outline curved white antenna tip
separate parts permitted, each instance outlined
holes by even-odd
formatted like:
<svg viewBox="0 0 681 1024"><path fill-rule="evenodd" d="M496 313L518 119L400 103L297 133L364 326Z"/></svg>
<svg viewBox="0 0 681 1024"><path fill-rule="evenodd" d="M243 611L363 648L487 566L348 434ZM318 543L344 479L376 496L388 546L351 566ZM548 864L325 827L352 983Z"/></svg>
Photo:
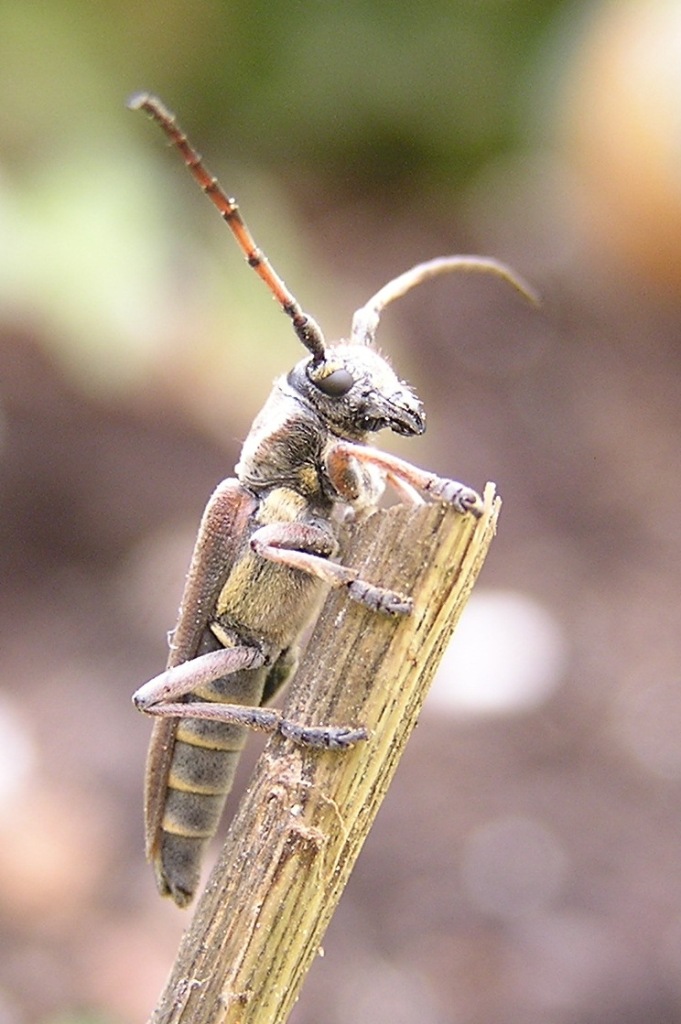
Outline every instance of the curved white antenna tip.
<svg viewBox="0 0 681 1024"><path fill-rule="evenodd" d="M456 255L435 258L416 265L387 283L362 307L356 311L352 319L351 340L356 343L369 344L373 342L382 311L388 304L431 277L444 273L457 271L490 273L500 277L509 283L522 295L535 306L540 304L539 296L523 279L504 263L493 258L470 255Z"/></svg>

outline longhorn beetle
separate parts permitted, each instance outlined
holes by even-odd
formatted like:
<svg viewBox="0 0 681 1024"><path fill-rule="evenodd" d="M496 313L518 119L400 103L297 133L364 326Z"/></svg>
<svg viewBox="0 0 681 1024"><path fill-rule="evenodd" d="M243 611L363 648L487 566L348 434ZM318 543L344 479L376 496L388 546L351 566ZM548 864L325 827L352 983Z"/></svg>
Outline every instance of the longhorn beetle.
<svg viewBox="0 0 681 1024"><path fill-rule="evenodd" d="M375 508L387 482L406 500L419 504L422 495L451 504L459 513L481 516L482 500L472 488L415 467L368 444L369 437L385 427L401 435L420 435L426 430L423 404L372 346L383 307L430 277L457 270L490 272L506 280L529 299L532 291L507 266L493 259L474 256L447 256L419 264L388 283L354 314L350 339L327 346L320 327L301 307L252 238L234 199L229 199L169 112L156 97L139 93L128 102L131 109L142 109L161 127L230 228L249 265L259 274L289 319L307 353L286 376L279 378L244 443L235 478L220 483L207 504L200 524L165 671L141 687L132 697L138 710L157 716L148 754L145 804L147 855L153 863L160 892L182 906L190 902L197 887L203 848L215 833L248 728L280 733L300 744L325 748L346 748L368 736L364 728L333 725L313 727L284 719L279 711L263 707L296 670L298 641L319 607L325 585L345 588L350 598L380 613L403 616L412 610L412 599L361 579L355 571L335 562L337 508L365 516Z"/></svg>

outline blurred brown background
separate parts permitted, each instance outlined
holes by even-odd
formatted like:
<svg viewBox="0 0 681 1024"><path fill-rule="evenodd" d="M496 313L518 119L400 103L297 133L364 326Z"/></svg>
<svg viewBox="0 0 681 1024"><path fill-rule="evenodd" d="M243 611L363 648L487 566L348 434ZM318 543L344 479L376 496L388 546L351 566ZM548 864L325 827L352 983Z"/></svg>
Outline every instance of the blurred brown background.
<svg viewBox="0 0 681 1024"><path fill-rule="evenodd" d="M681 643L679 639L681 352L681 3L661 0L580 3L533 0L287 2L37 3L4 0L0 6L0 551L0 1024L131 1023L146 1018L162 985L188 916L158 899L142 853L142 768L150 726L130 706L130 692L161 668L198 517L216 480L231 473L242 440L273 379L300 356L291 328L237 253L229 233L150 123L124 109L125 96L140 88L160 92L239 203L259 243L330 338L347 332L352 311L391 276L434 254L477 251L508 260L544 294L537 314L494 279L450 278L424 286L385 314L379 341L428 404L429 435L396 449L414 461L479 486L494 479L504 500L499 536L451 653L294 1013L295 1024L636 1024L681 1021ZM256 739L243 759L241 787L258 748Z"/></svg>

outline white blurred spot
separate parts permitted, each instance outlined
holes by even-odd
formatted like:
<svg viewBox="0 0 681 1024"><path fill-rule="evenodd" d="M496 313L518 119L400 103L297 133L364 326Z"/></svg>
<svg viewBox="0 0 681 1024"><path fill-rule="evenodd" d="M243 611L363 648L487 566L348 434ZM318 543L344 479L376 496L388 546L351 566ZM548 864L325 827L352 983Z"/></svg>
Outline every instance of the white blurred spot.
<svg viewBox="0 0 681 1024"><path fill-rule="evenodd" d="M0 695L0 807L4 807L18 796L35 764L35 748L29 733L20 715L6 695Z"/></svg>
<svg viewBox="0 0 681 1024"><path fill-rule="evenodd" d="M519 592L481 590L472 595L437 673L426 704L455 713L501 713L531 709L545 701L559 685L566 661L566 644L562 630L553 616L538 602Z"/></svg>
<svg viewBox="0 0 681 1024"><path fill-rule="evenodd" d="M475 830L468 839L463 852L462 875L463 885L472 903L482 911L503 918L508 918L540 912L551 902L560 890L567 869L567 857L557 837L539 821L522 817L509 817L494 820Z"/></svg>

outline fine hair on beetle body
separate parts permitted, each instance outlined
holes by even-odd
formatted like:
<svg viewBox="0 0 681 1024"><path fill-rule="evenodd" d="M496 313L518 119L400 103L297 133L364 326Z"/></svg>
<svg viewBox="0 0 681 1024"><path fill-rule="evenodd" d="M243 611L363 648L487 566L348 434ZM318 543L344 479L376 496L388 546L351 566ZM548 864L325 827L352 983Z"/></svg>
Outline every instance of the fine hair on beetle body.
<svg viewBox="0 0 681 1024"><path fill-rule="evenodd" d="M349 340L327 345L319 325L301 307L254 241L234 200L227 197L164 105L152 95L138 94L129 101L130 108L143 110L159 125L231 229L250 266L259 274L290 321L307 354L277 381L244 442L235 477L222 481L209 500L200 524L165 670L134 693L136 708L156 717L147 761L145 803L147 853L155 871L159 891L182 907L191 901L198 885L203 848L215 834L248 728L281 733L299 744L341 750L367 738L361 724L335 723L316 727L284 719L279 711L265 706L296 670L299 640L315 615L327 587L344 587L349 598L381 614L409 615L412 599L364 579L337 561L336 509L367 516L376 507L387 484L406 502L443 501L463 515L481 516L482 498L468 486L418 468L375 447L370 440L384 427L407 437L425 432L425 409L410 386L401 380L373 344L383 307L431 277L454 271L494 273L534 302L532 290L503 263L481 256L444 256L421 263L389 282L354 314Z"/></svg>

